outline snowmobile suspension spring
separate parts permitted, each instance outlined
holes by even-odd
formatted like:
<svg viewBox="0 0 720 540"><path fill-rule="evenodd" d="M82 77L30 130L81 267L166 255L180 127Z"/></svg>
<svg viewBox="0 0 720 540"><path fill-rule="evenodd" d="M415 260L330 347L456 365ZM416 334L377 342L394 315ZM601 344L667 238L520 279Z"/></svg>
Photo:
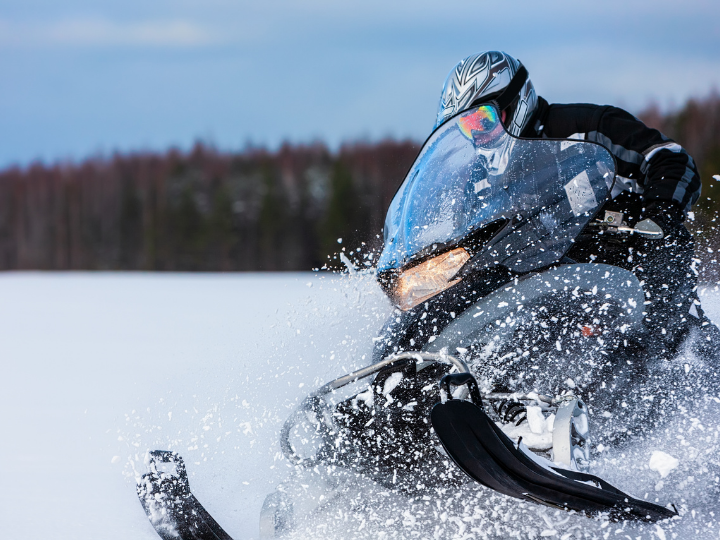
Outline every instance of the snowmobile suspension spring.
<svg viewBox="0 0 720 540"><path fill-rule="evenodd" d="M527 407L523 404L517 401L509 400L505 400L493 403L493 407L503 423L513 423L518 426L527 419Z"/></svg>

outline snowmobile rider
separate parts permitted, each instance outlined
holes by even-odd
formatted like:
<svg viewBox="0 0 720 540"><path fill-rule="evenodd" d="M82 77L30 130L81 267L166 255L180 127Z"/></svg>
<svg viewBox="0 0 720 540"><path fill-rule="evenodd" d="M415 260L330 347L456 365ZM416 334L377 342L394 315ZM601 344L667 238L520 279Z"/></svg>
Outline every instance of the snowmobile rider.
<svg viewBox="0 0 720 540"><path fill-rule="evenodd" d="M638 235L610 235L587 230L579 238L566 256L576 262L605 263L628 269L638 277L646 293L645 320L647 326L657 330L661 345L669 353L673 353L692 327L710 324L702 312L697 294L697 272L694 265L694 244L692 236L683 223L692 206L700 197L701 181L693 159L681 146L618 107L587 104L550 104L536 93L527 71L520 61L503 52L487 51L469 56L457 64L449 74L443 87L435 127L462 111L482 105L492 104L500 111L503 124L511 135L523 138L578 139L601 144L613 154L617 163L617 173L611 197L597 214L598 218L626 222L630 227L648 218L663 229L663 239L646 239Z"/></svg>

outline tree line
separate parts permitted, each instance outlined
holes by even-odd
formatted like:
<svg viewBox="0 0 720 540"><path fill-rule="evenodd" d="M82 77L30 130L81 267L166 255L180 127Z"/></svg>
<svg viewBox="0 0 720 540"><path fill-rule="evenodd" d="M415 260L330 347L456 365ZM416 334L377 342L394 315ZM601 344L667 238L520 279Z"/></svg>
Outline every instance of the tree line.
<svg viewBox="0 0 720 540"><path fill-rule="evenodd" d="M690 99L679 110L664 114L655 106L651 106L638 116L647 124L657 129L683 146L694 159L703 182L703 193L695 208L701 219L713 219L720 209L720 189L715 185L719 182L712 177L720 175L720 94L714 91L705 99Z"/></svg>
<svg viewBox="0 0 720 540"><path fill-rule="evenodd" d="M213 271L284 270L307 270L337 263L333 258L341 249L358 264L371 264L366 257L381 246L380 237L387 206L420 148L419 142L387 140L375 143L361 142L344 145L335 153L322 143L285 145L275 151L252 147L236 152L224 152L199 143L186 153L175 149L162 153L140 152L88 159L79 163L34 164L0 171L0 269ZM705 192L698 206L697 219L692 225L705 241L715 244L714 219L720 207L720 188L713 186L712 176L720 173L720 97L714 92L707 98L690 100L679 110L664 114L652 106L639 116L687 148L698 164Z"/></svg>
<svg viewBox="0 0 720 540"><path fill-rule="evenodd" d="M347 246L377 247L386 208L420 147L413 141L389 141L347 144L334 153L321 143L306 145L285 145L275 152L250 147L238 153L222 152L199 143L187 154L173 149L164 154L148 153L117 154L109 158L89 159L78 164L34 164L25 169L14 168L0 172L0 269L229 271L236 270L307 270L324 266L332 255Z"/></svg>

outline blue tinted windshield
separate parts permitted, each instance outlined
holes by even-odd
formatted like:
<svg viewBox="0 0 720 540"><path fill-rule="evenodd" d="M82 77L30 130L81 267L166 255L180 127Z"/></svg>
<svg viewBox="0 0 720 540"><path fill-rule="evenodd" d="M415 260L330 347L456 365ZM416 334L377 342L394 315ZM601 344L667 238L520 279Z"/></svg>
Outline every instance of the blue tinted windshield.
<svg viewBox="0 0 720 540"><path fill-rule="evenodd" d="M511 219L519 215L526 219L525 234L531 232L526 251L507 255L500 263L518 270L529 270L534 265L548 264L565 253L575 237L601 206L614 179L614 160L603 146L579 141L515 139L505 131L494 108L483 106L457 115L438 128L425 144L389 207L384 228L385 246L378 265L379 272L401 268L416 258L436 249L442 250L457 243L471 232L500 219Z"/></svg>

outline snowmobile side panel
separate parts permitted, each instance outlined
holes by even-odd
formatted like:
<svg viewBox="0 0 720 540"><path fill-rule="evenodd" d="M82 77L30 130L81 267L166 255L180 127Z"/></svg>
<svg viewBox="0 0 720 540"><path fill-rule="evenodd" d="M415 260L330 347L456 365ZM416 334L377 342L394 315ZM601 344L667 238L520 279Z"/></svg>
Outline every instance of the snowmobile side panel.
<svg viewBox="0 0 720 540"><path fill-rule="evenodd" d="M149 472L143 475L137 485L137 493L142 506L152 525L163 540L232 540L231 536L227 534L190 491L189 483L182 458L174 452L156 450L149 453ZM157 463L172 463L176 468L175 474L157 471Z"/></svg>
<svg viewBox="0 0 720 540"><path fill-rule="evenodd" d="M506 436L479 407L467 401L449 400L435 406L431 414L432 425L446 450L458 466L471 477L482 484L514 497L541 503L554 507L577 511L591 515L606 513L614 520L625 520L656 521L672 517L677 514L669 509L631 497L601 479L589 474L544 467L527 455ZM487 477L492 477L495 485L514 485L512 490L496 489Z"/></svg>
<svg viewBox="0 0 720 540"><path fill-rule="evenodd" d="M643 317L641 308L644 304L643 290L637 277L627 270L604 264L589 263L581 264L564 264L538 274L528 274L519 278L517 282L501 286L475 303L452 320L441 331L434 341L425 345L423 349L429 352L438 352L445 349L454 350L459 345L465 347L479 339L483 342L494 337L498 329L483 338L483 329L498 319L503 320L509 316L517 316L519 306L528 305L537 300L562 293L562 286L558 288L558 282L564 285L571 283L573 287L578 287L581 294L594 291L602 295L610 293L621 309L617 318L636 331L641 331Z"/></svg>

